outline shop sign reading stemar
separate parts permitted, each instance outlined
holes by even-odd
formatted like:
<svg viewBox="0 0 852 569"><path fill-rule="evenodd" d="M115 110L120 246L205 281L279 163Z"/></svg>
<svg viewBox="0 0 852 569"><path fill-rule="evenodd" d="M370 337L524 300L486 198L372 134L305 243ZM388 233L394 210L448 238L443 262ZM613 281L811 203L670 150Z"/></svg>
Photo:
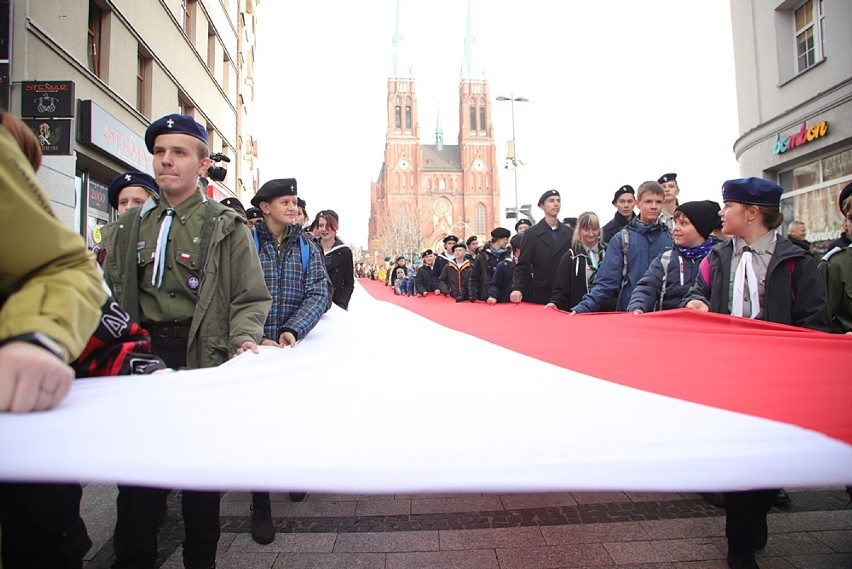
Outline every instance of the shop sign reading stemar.
<svg viewBox="0 0 852 569"><path fill-rule="evenodd" d="M777 155L785 153L786 151L803 145L825 135L828 130L828 124L825 120L809 126L803 121L800 126L799 131L783 137L780 133L776 135L773 154Z"/></svg>

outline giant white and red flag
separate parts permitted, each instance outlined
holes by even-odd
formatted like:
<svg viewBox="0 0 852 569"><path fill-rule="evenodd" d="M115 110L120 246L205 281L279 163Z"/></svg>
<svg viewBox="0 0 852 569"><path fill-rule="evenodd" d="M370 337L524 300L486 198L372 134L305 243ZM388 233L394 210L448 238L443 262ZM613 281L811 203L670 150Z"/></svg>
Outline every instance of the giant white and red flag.
<svg viewBox="0 0 852 569"><path fill-rule="evenodd" d="M334 307L295 349L263 348L260 354L245 354L218 368L78 381L66 401L55 411L19 415L0 414L0 480L117 482L177 488L303 490L342 492L622 490L692 491L852 484L852 371L849 361L852 338L738 318L680 310L637 316L625 313L569 316L534 305L457 304L449 299L398 297L379 283L358 284L348 313Z"/></svg>

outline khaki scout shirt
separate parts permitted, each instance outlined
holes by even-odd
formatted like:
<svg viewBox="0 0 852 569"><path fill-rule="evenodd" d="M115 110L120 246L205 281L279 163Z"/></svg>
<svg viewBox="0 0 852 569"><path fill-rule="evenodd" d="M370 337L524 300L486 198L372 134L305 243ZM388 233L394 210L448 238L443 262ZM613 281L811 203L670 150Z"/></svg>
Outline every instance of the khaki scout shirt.
<svg viewBox="0 0 852 569"><path fill-rule="evenodd" d="M160 198L155 209L143 218L140 223L137 261L139 266L140 284L140 311L142 322L187 324L191 322L197 300L201 274L202 254L208 244L200 243L205 211L202 194L197 192L173 209L177 212L173 219L166 248L164 275L161 288L152 283L155 251L161 223L169 206L164 199Z"/></svg>

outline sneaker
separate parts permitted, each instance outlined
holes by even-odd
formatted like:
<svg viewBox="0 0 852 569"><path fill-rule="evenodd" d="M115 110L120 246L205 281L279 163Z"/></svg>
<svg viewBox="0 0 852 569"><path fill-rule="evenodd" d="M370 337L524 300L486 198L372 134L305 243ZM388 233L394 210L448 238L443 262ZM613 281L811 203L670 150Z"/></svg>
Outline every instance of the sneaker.
<svg viewBox="0 0 852 569"><path fill-rule="evenodd" d="M307 492L290 492L289 495L291 501L296 502L301 502L305 500L308 494Z"/></svg>
<svg viewBox="0 0 852 569"><path fill-rule="evenodd" d="M263 545L273 543L275 534L271 514L271 507L269 493L252 493L251 518L251 529L252 539L257 543Z"/></svg>

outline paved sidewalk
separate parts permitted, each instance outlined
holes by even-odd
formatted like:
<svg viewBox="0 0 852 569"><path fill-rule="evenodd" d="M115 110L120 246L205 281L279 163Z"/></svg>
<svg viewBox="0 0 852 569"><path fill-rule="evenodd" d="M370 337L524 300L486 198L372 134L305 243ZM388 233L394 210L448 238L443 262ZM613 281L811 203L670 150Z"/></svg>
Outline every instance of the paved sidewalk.
<svg viewBox="0 0 852 569"><path fill-rule="evenodd" d="M249 493L230 492L223 495L221 512L222 532L217 568L412 569L416 568L467 569L603 568L634 569L725 569L724 513L693 494L599 492L526 494L440 494L336 495L310 494L305 502L292 503L286 494L273 494L273 516L278 534L272 544L262 547L250 539ZM789 507L769 513L769 545L758 557L762 569L852 569L852 509L843 487L817 490L788 490L793 499ZM111 535L115 513L115 487L90 485L84 488L83 514L95 543L84 566L89 569L108 568L113 558ZM163 568L182 568L180 544L183 537L179 495L174 491L169 498L169 516L160 534L160 553Z"/></svg>

